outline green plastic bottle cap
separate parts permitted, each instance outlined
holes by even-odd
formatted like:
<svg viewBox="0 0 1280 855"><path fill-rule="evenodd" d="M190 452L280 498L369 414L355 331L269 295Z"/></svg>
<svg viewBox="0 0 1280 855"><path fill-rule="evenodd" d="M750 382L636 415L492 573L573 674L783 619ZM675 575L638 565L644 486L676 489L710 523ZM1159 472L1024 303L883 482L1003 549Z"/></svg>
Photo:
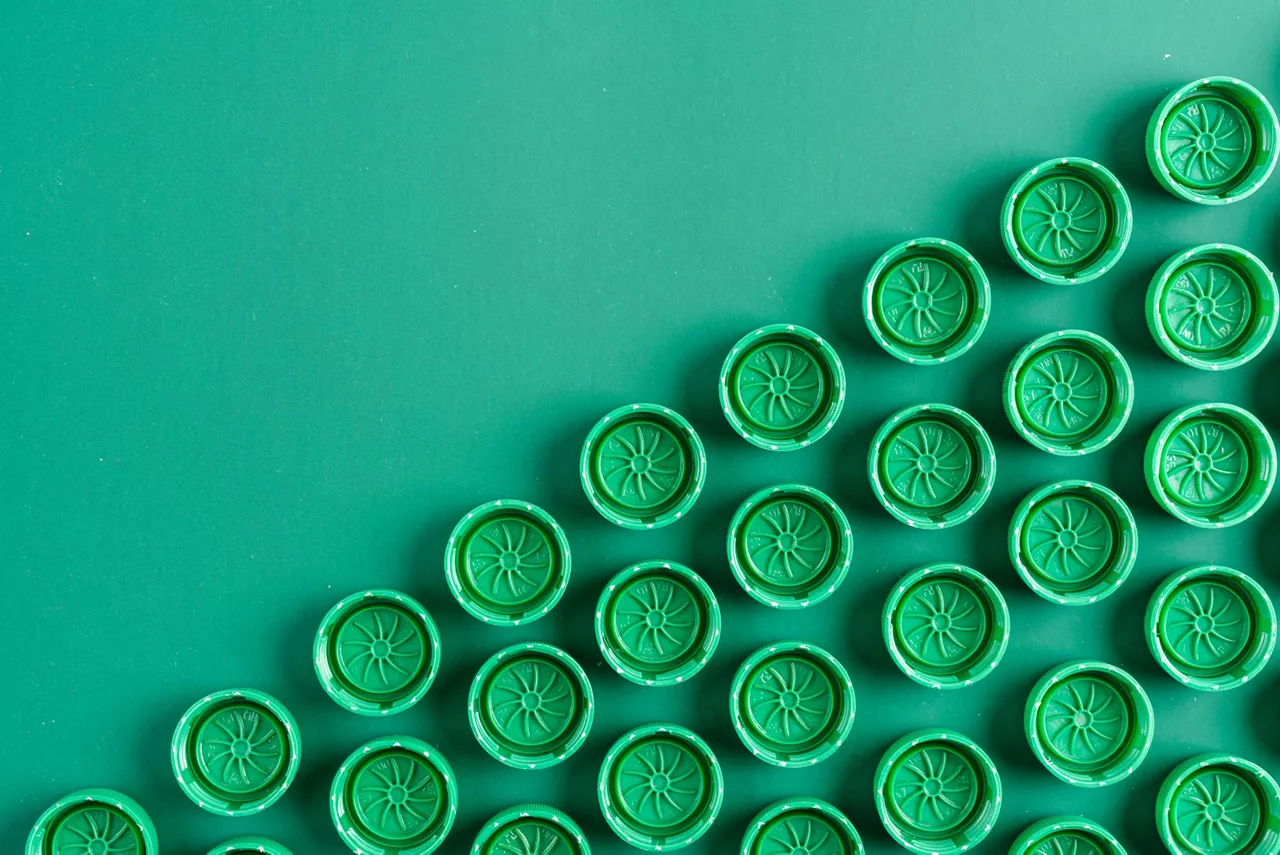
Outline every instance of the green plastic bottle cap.
<svg viewBox="0 0 1280 855"><path fill-rule="evenodd" d="M607 823L621 839L644 851L666 851L680 849L698 840L711 826L720 810L724 795L723 774L715 755L701 738L686 728L673 724L648 724L622 734L609 750L600 770L598 784L600 806Z"/></svg>
<svg viewBox="0 0 1280 855"><path fill-rule="evenodd" d="M580 460L581 481L590 503L606 519L625 528L640 530L659 528L675 522L688 512L702 491L706 473L706 455L701 441L687 420L669 408L650 404L630 404L613 410L593 426L584 443Z"/></svg>
<svg viewBox="0 0 1280 855"><path fill-rule="evenodd" d="M793 451L817 441L832 428L844 405L846 388L845 374L839 358L828 342L806 328L789 324L775 324L752 331L737 342L730 351L721 369L719 391L721 407L734 431L756 446L773 451Z"/></svg>
<svg viewBox="0 0 1280 855"><path fill-rule="evenodd" d="M487 753L506 764L518 768L540 769L556 765L577 751L588 736L594 717L594 696L586 673L572 657L556 646L536 642L516 644L501 650L484 663L471 684L468 700L468 715L473 733Z"/></svg>
<svg viewBox="0 0 1280 855"><path fill-rule="evenodd" d="M293 855L291 851L282 844L265 837L255 836L242 836L226 842L213 848L207 855Z"/></svg>
<svg viewBox="0 0 1280 855"><path fill-rule="evenodd" d="M438 673L440 662L440 637L433 619L416 600L398 591L386 589L372 589L350 595L331 608L320 624L313 646L313 656L317 675L323 688L336 703L361 715L388 715L408 709L424 696Z"/></svg>
<svg viewBox="0 0 1280 855"><path fill-rule="evenodd" d="M1249 576L1231 568L1205 565L1182 570L1171 575L1158 586L1148 605L1145 622L1148 643L1153 655L1166 672L1184 684L1199 689L1222 691L1239 687L1258 675L1274 653L1276 642L1276 611L1264 588Z"/></svg>
<svg viewBox="0 0 1280 855"><path fill-rule="evenodd" d="M685 681L702 669L716 649L721 633L721 613L715 595L704 580L682 564L661 560L647 560L628 567L612 578L602 593L597 606L594 623L597 642L608 664L619 674L635 683L652 686L670 686Z"/></svg>
<svg viewBox="0 0 1280 855"><path fill-rule="evenodd" d="M820 799L805 797L796 797L778 801L762 809L750 822L741 844L741 855L861 855L865 852L860 836L848 818L833 805Z"/></svg>
<svg viewBox="0 0 1280 855"><path fill-rule="evenodd" d="M1280 822L1280 789L1270 774L1253 762L1223 753L1209 753L1193 757L1176 766L1163 783L1157 795L1156 822L1160 838L1172 855L1272 855L1276 850L1277 826Z"/></svg>
<svg viewBox="0 0 1280 855"><path fill-rule="evenodd" d="M1238 406L1222 403L1188 405L1169 414L1156 428L1146 446L1145 467L1148 486L1156 501L1173 516L1201 528L1219 528L1236 525L1249 519L1262 507L1274 486L1277 464L1275 447L1268 431L1256 417Z"/></svg>
<svg viewBox="0 0 1280 855"><path fill-rule="evenodd" d="M1024 271L1044 282L1060 285L1083 283L1095 280L1116 264L1128 245L1132 230L1132 210L1129 198L1117 178L1109 170L1088 159L1069 157L1046 161L1021 174L1005 197L1002 210L1002 231L1007 252Z"/></svg>
<svg viewBox="0 0 1280 855"><path fill-rule="evenodd" d="M171 740L172 767L180 787L193 802L210 812L230 816L253 815L276 802L292 784L299 766L301 742L297 724L290 712L274 697L255 689L230 689L211 694L194 703L182 716Z"/></svg>
<svg viewBox="0 0 1280 855"><path fill-rule="evenodd" d="M782 767L811 765L829 757L843 744L852 729L856 706L853 684L845 667L829 653L816 645L793 642L778 642L761 648L749 656L738 669L731 685L730 711L735 731L752 754L767 763Z"/></svg>
<svg viewBox="0 0 1280 855"><path fill-rule="evenodd" d="M1227 370L1247 363L1263 350L1276 329L1280 295L1272 273L1257 257L1242 248L1224 244L1207 244L1173 254L1156 272L1147 292L1147 322L1152 335L1165 354L1180 362L1203 370Z"/></svg>
<svg viewBox="0 0 1280 855"><path fill-rule="evenodd" d="M990 311L990 287L988 279L978 262L967 250L952 242L935 238L920 238L899 244L882 255L872 267L864 291L863 311L871 335L889 354L914 365L936 365L961 356L975 344L986 327Z"/></svg>
<svg viewBox="0 0 1280 855"><path fill-rule="evenodd" d="M1129 508L1117 494L1102 485L1084 480L1065 480L1044 485L1028 494L1017 507L1011 521L1008 541L1011 560L1021 578L1039 596L1056 603L1073 606L1087 605L1110 596L1125 582L1134 567L1138 545L1136 522Z"/></svg>
<svg viewBox="0 0 1280 855"><path fill-rule="evenodd" d="M1009 851L1009 855L1063 855L1070 852L1079 855L1126 855L1126 851L1114 835L1100 824L1082 816L1061 815L1048 817L1032 824L1016 838Z"/></svg>
<svg viewBox="0 0 1280 855"><path fill-rule="evenodd" d="M797 484L780 484L761 489L747 498L738 509L730 524L727 541L729 563L735 578L747 593L761 603L781 609L797 609L816 604L831 596L846 578L853 548L853 538L847 517L829 497L815 488Z"/></svg>
<svg viewBox="0 0 1280 855"><path fill-rule="evenodd" d="M446 580L455 598L467 612L487 623L503 626L515 626L537 620L558 603L568 584L571 571L571 554L564 531L546 511L525 501L506 499L483 504L466 514L454 528L447 543L444 560Z"/></svg>
<svg viewBox="0 0 1280 855"><path fill-rule="evenodd" d="M953 526L967 520L982 507L992 490L996 469L995 451L988 434L971 415L953 406L935 403L904 408L887 419L875 433L869 452L868 469L873 492L884 508L892 515L909 526L929 530Z"/></svg>
<svg viewBox="0 0 1280 855"><path fill-rule="evenodd" d="M457 811L458 791L457 780L447 760L432 746L417 737L400 735L383 737L370 741L353 752L342 764L332 782L330 800L331 817L343 842L356 853L394 855L427 855L439 848L453 825Z"/></svg>
<svg viewBox="0 0 1280 855"><path fill-rule="evenodd" d="M989 674L999 663L1007 649L1009 637L1009 613L1005 599L993 583L979 572L960 564L936 563L923 566L907 574L895 585L885 603L882 619L883 636L892 659L905 674L917 683L936 689L954 689L971 685Z"/></svg>
<svg viewBox="0 0 1280 855"><path fill-rule="evenodd" d="M1038 448L1057 455L1081 455L1099 450L1114 440L1126 424L1133 406L1133 376L1126 361L1112 344L1100 336L1083 330L1063 330L1042 336L1025 345L1009 364L1004 381L1004 406L1011 425L1027 441Z"/></svg>
<svg viewBox="0 0 1280 855"><path fill-rule="evenodd" d="M1070 784L1083 787L1112 785L1127 778L1146 757L1153 738L1153 712L1149 698L1133 677L1121 669L1100 661L1073 661L1050 670L1033 686L1024 711L1025 730L1032 752L1053 775Z"/></svg>
<svg viewBox="0 0 1280 855"><path fill-rule="evenodd" d="M1232 77L1208 77L1188 84L1172 92L1160 104L1149 121L1146 144L1148 164L1160 184L1172 194L1184 200L1209 205L1227 204L1250 196L1267 180L1277 162L1277 115L1265 97L1251 85Z"/></svg>
<svg viewBox="0 0 1280 855"><path fill-rule="evenodd" d="M999 815L1002 799L1002 787L998 772L991 758L969 738L955 731L943 729L926 729L912 732L897 740L882 757L875 774L875 798L877 810L886 829L897 842L909 850L926 855L948 855L972 849L988 835Z"/></svg>
<svg viewBox="0 0 1280 855"><path fill-rule="evenodd" d="M502 810L484 824L472 847L471 855L590 855L590 847L581 829L575 821L560 809L544 804L522 804Z"/></svg>
<svg viewBox="0 0 1280 855"><path fill-rule="evenodd" d="M155 825L145 810L133 799L114 790L94 788L74 792L60 799L41 814L28 836L24 855L79 855L96 852L126 855L157 855L159 850Z"/></svg>

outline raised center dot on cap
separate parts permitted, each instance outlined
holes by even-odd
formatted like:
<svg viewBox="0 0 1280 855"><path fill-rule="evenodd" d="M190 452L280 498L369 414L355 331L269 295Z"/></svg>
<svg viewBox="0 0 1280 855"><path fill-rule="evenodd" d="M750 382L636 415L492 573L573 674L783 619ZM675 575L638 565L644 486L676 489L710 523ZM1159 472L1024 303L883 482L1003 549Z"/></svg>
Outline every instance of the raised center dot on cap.
<svg viewBox="0 0 1280 855"><path fill-rule="evenodd" d="M1062 548L1068 549L1077 545L1078 540L1078 536L1075 531L1068 529L1064 529L1058 533L1057 537L1058 543Z"/></svg>
<svg viewBox="0 0 1280 855"><path fill-rule="evenodd" d="M793 709L799 706L800 702L799 693L793 690L787 690L782 693L780 700L784 709Z"/></svg>
<svg viewBox="0 0 1280 855"><path fill-rule="evenodd" d="M931 617L930 622L933 628L940 632L945 632L950 629L952 622L950 616L944 613L937 613Z"/></svg>
<svg viewBox="0 0 1280 855"><path fill-rule="evenodd" d="M922 291L917 291L911 298L914 308L922 310L930 308L933 303L933 297L930 293Z"/></svg>
<svg viewBox="0 0 1280 855"><path fill-rule="evenodd" d="M775 395L785 395L788 391L790 387L790 382L786 377L780 376L775 376L769 382L769 391Z"/></svg>
<svg viewBox="0 0 1280 855"><path fill-rule="evenodd" d="M917 461L917 466L920 471L927 473L933 472L937 466L937 458L931 453L921 454Z"/></svg>
<svg viewBox="0 0 1280 855"><path fill-rule="evenodd" d="M641 454L633 457L629 463L634 472L642 474L646 472L650 469L651 463L647 455Z"/></svg>
<svg viewBox="0 0 1280 855"><path fill-rule="evenodd" d="M1076 712L1073 718L1074 725L1079 728L1086 728L1091 725L1093 718L1092 714L1086 710L1081 710Z"/></svg>
<svg viewBox="0 0 1280 855"><path fill-rule="evenodd" d="M1201 150L1208 151L1213 149L1216 144L1216 138L1212 133L1206 132L1201 134L1197 137L1196 144Z"/></svg>
<svg viewBox="0 0 1280 855"><path fill-rule="evenodd" d="M646 623L653 628L661 628L666 622L666 614L660 609L650 609L646 615Z"/></svg>
<svg viewBox="0 0 1280 855"><path fill-rule="evenodd" d="M924 783L924 791L931 796L935 796L941 793L942 787L942 782L936 778L929 778Z"/></svg>
<svg viewBox="0 0 1280 855"><path fill-rule="evenodd" d="M1213 631L1215 624L1214 618L1210 615L1204 614L1195 618L1194 625L1195 629L1201 633L1209 633Z"/></svg>
<svg viewBox="0 0 1280 855"><path fill-rule="evenodd" d="M1205 472L1211 469L1213 464L1212 457L1208 454L1202 453L1196 455L1193 460L1193 465L1197 472Z"/></svg>
<svg viewBox="0 0 1280 855"><path fill-rule="evenodd" d="M408 801L408 793L407 788L397 785L390 788L387 793L389 801L394 805L402 805Z"/></svg>
<svg viewBox="0 0 1280 855"><path fill-rule="evenodd" d="M1218 821L1222 819L1225 814L1225 809L1223 805L1215 802L1208 805L1206 809L1206 813L1209 819L1213 821Z"/></svg>
<svg viewBox="0 0 1280 855"><path fill-rule="evenodd" d="M780 549L786 552L793 551L797 544L797 539L795 535L789 532L787 532L780 535L777 542Z"/></svg>
<svg viewBox="0 0 1280 855"><path fill-rule="evenodd" d="M108 851L108 844L104 841L100 839L90 840L87 846L88 855L107 855Z"/></svg>
<svg viewBox="0 0 1280 855"><path fill-rule="evenodd" d="M238 759L242 759L248 757L252 751L250 743L247 739L239 738L233 741L231 745L231 750L232 756Z"/></svg>
<svg viewBox="0 0 1280 855"><path fill-rule="evenodd" d="M1057 400L1062 401L1071 397L1072 391L1070 384L1063 382L1058 382L1053 385L1052 390L1053 397Z"/></svg>
<svg viewBox="0 0 1280 855"><path fill-rule="evenodd" d="M535 710L539 708L541 704L541 697L537 692L529 691L522 695L521 700L523 707L528 710Z"/></svg>
<svg viewBox="0 0 1280 855"><path fill-rule="evenodd" d="M1071 215L1065 211L1057 211L1051 215L1051 222L1054 229L1061 231L1069 228L1072 220Z"/></svg>
<svg viewBox="0 0 1280 855"><path fill-rule="evenodd" d="M505 551L499 556L499 561L503 570L514 570L519 564L519 555L514 551Z"/></svg>
<svg viewBox="0 0 1280 855"><path fill-rule="evenodd" d="M656 792L660 793L666 791L669 786L669 777L665 774L660 773L653 776L650 781L651 788Z"/></svg>
<svg viewBox="0 0 1280 855"><path fill-rule="evenodd" d="M382 639L374 641L371 648L372 654L376 659L384 659L388 657L391 651L391 647L389 641Z"/></svg>

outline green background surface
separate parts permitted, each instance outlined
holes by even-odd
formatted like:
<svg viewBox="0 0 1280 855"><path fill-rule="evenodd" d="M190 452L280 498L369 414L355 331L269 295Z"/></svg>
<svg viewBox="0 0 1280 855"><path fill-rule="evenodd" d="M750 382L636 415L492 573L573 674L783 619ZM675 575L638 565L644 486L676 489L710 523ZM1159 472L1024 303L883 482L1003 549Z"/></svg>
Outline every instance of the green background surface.
<svg viewBox="0 0 1280 855"><path fill-rule="evenodd" d="M419 735L441 747L461 777L461 811L445 852L464 852L485 817L516 801L547 800L578 818L599 855L630 851L602 823L593 788L604 749L627 727L662 718L692 726L712 743L727 772L722 817L691 853L727 852L762 805L792 793L827 797L850 814L874 855L896 850L876 819L870 792L874 763L893 739L914 726L951 726L972 736L998 760L1008 799L984 851L1001 851L1025 824L1050 812L1079 811L1108 825L1135 853L1159 851L1151 813L1158 781L1185 755L1210 748L1239 752L1280 773L1280 665L1241 690L1214 697L1177 686L1147 654L1139 625L1147 597L1165 574L1192 562L1228 562L1280 593L1280 500L1236 529L1197 531L1158 510L1142 482L1140 453L1155 422L1176 405L1212 399L1244 404L1280 430L1279 345L1243 369L1219 375L1179 366L1156 350L1141 315L1148 277L1171 251L1207 241L1233 242L1280 263L1280 178L1242 204L1214 210L1175 201L1147 172L1141 143L1150 111L1171 88L1205 74L1235 74L1280 97L1280 6L1273 2L643 4L625 3L53 3L10 9L0 36L0 568L0 850L16 852L39 812L63 792L96 784L126 790L153 812L165 851L198 853L236 833L273 834L307 855L344 852L327 815L328 784L341 759L364 740L395 730ZM1067 153L1097 158L1125 182L1136 210L1133 242L1119 266L1095 284L1055 289L1018 272L1001 247L996 218L1005 189L1030 164ZM207 815L182 796L169 769L168 740L183 709L206 692L244 684L273 692L297 714L303 734L302 772L286 798L256 819ZM1021 343L1062 326L1090 328L1117 343L1136 373L1136 409L1117 443L1084 459L1056 459L1015 438L999 406L1003 369ZM1088 793L1059 783L1035 762L1021 734L1022 704L1034 680L1053 664L1087 655L1131 669L1156 705L1156 742L1145 764L1124 784ZM1074 610L1040 601L1016 578L1004 546L1013 505L1035 485L1076 475L1116 488L1138 516L1141 552L1131 581L1106 603ZM421 705L388 721L357 718L325 697L310 665L311 638L324 612L344 594L369 586L401 587L427 604L444 635L443 673ZM977 255L993 279L992 322L977 348L952 365L913 368L876 349L857 307L864 273L886 247L922 234L956 239ZM715 404L721 358L741 333L774 320L805 324L834 340L849 374L849 403L831 435L803 452L770 455L731 435ZM943 694L917 686L893 668L879 634L880 607L892 582L921 562L964 561L990 575L1010 600L1013 639L1003 666L977 687ZM898 407L935 400L966 407L992 432L1000 464L993 497L979 516L952 531L910 532L875 504L865 474L865 452L876 425ZM510 770L483 753L467 727L464 696L474 671L498 647L529 638L565 645L592 674L600 708L589 742L571 761L541 773ZM603 668L590 627L600 585L625 564L652 556L686 561L709 580L724 606L724 638L708 669L685 685L661 690L634 686ZM594 514L577 483L576 458L588 427L610 407L637 400L669 404L691 419L708 445L708 488L686 520L658 532L624 532ZM574 581L550 617L516 629L485 628L448 597L441 565L447 531L469 507L503 496L536 501L562 521L574 550ZM854 675L859 707L851 741L831 759L804 771L775 769L752 758L730 731L726 701L733 669L760 644L786 638L814 641L840 657ZM812 611L778 613L751 601L732 581L723 545L735 505L762 484L806 481L832 494L853 520L855 560L845 587Z"/></svg>

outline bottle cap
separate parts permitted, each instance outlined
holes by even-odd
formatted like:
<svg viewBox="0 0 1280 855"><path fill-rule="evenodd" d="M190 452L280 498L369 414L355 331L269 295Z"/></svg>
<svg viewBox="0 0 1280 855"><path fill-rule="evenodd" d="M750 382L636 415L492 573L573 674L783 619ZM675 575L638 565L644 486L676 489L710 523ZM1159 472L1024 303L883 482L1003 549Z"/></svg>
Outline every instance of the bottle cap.
<svg viewBox="0 0 1280 855"><path fill-rule="evenodd" d="M1274 486L1277 464L1275 447L1268 431L1254 415L1239 407L1224 402L1188 405L1169 414L1156 428L1146 445L1145 462L1147 484L1158 504L1175 517L1201 528L1219 528L1236 525L1250 518L1262 507Z"/></svg>
<svg viewBox="0 0 1280 855"><path fill-rule="evenodd" d="M502 810L484 824L473 845L470 855L590 855L591 850L581 828L568 814L553 806L542 804L521 804Z"/></svg>
<svg viewBox="0 0 1280 855"><path fill-rule="evenodd" d="M1046 283L1061 285L1083 283L1095 280L1116 264L1128 245L1132 230L1132 211L1129 198L1117 178L1109 170L1088 159L1069 157L1045 161L1022 174L1006 194L1002 210L1002 231L1007 252L1024 271Z"/></svg>
<svg viewBox="0 0 1280 855"><path fill-rule="evenodd" d="M489 754L509 766L532 769L548 768L561 762L578 750L588 735L594 718L594 697L587 675L578 663L563 650L550 644L534 642L516 644L501 650L484 663L471 684L468 700L468 717L477 740Z"/></svg>
<svg viewBox="0 0 1280 855"><path fill-rule="evenodd" d="M568 584L571 571L571 556L567 538L558 523L543 509L524 501L507 499L483 504L469 512L455 526L446 545L445 558L445 577L453 596L467 612L487 623L500 626L515 626L537 620L558 603Z"/></svg>
<svg viewBox="0 0 1280 855"><path fill-rule="evenodd" d="M916 683L938 689L955 689L971 685L989 674L1000 662L1009 643L1009 612L1004 597L989 579L973 569L959 564L936 563L923 566L907 574L892 589L883 609L882 628L887 648L895 664Z"/></svg>
<svg viewBox="0 0 1280 855"><path fill-rule="evenodd" d="M734 728L744 745L759 759L780 767L811 765L829 757L845 742L852 728L856 706L854 689L847 670L828 652L816 646L797 642L778 642L761 648L747 658L738 669L731 685L730 710Z"/></svg>
<svg viewBox="0 0 1280 855"><path fill-rule="evenodd" d="M241 836L214 847L207 855L294 855L291 851L282 844L268 838L259 836Z"/></svg>
<svg viewBox="0 0 1280 855"><path fill-rule="evenodd" d="M1174 254L1158 269L1149 286L1146 305L1148 326L1159 347L1176 361L1205 370L1227 370L1247 363L1263 350L1275 331L1280 297L1271 271L1254 255L1239 247L1223 244L1207 244Z"/></svg>
<svg viewBox="0 0 1280 855"><path fill-rule="evenodd" d="M789 324L773 324L749 333L736 343L727 356L720 373L719 395L722 410L735 432L758 447L774 451L793 451L817 441L831 429L843 408L845 397L845 374L838 356L828 342L806 328Z"/></svg>
<svg viewBox="0 0 1280 855"><path fill-rule="evenodd" d="M729 563L736 580L749 595L763 604L783 609L801 608L821 602L834 593L846 577L853 549L851 528L845 514L827 495L814 488L797 484L780 484L761 489L747 498L738 509L731 521L727 541Z"/></svg>
<svg viewBox="0 0 1280 855"><path fill-rule="evenodd" d="M194 802L209 812L229 816L243 816L255 814L276 802L292 784L299 766L301 742L297 724L290 712L274 697L254 689L230 689L213 693L196 702L182 716L171 740L172 767L181 789Z"/></svg>
<svg viewBox="0 0 1280 855"><path fill-rule="evenodd" d="M1176 766L1163 783L1157 795L1156 819L1159 836L1171 855L1261 855L1275 850L1276 825L1280 820L1280 789L1270 774L1253 762L1223 753L1197 755Z"/></svg>
<svg viewBox="0 0 1280 855"><path fill-rule="evenodd" d="M1153 712L1149 698L1134 678L1120 668L1098 661L1074 661L1049 670L1034 686L1024 710L1025 731L1033 753L1052 774L1067 783L1083 787L1099 787L1114 784L1127 778L1141 763L1146 756L1153 738Z"/></svg>
<svg viewBox="0 0 1280 855"><path fill-rule="evenodd" d="M440 666L440 637L433 619L416 600L401 592L388 589L372 589L353 593L331 608L320 624L313 646L313 657L317 675L327 694L338 704L361 715L389 715L408 709L424 696L434 680Z"/></svg>
<svg viewBox="0 0 1280 855"><path fill-rule="evenodd" d="M1055 603L1074 606L1087 605L1110 596L1125 582L1134 567L1138 544L1136 522L1129 508L1117 494L1102 485L1085 480L1069 479L1044 485L1028 494L1017 507L1011 521L1008 541L1011 560L1023 581L1038 595Z"/></svg>
<svg viewBox="0 0 1280 855"><path fill-rule="evenodd" d="M110 789L94 788L76 791L60 799L42 813L30 832L26 842L25 855L74 855L88 851L96 851L134 855L157 855L159 849L155 825L145 810L129 796Z"/></svg>
<svg viewBox="0 0 1280 855"><path fill-rule="evenodd" d="M613 577L602 592L596 611L594 624L597 642L609 666L625 678L641 685L667 686L686 681L703 668L717 647L721 631L720 608L713 592L704 580L682 564L661 560L647 560L628 567Z"/></svg>
<svg viewBox="0 0 1280 855"><path fill-rule="evenodd" d="M790 855L794 853L807 853L811 855L865 855L863 844L854 826L842 812L824 800L807 797L794 797L778 801L765 807L750 821L741 846L741 855Z"/></svg>
<svg viewBox="0 0 1280 855"><path fill-rule="evenodd" d="M995 451L988 434L972 416L956 407L936 403L903 408L885 421L874 435L869 454L868 467L873 493L891 515L910 526L922 529L939 529L956 525L968 519L982 507L992 490L996 469Z"/></svg>
<svg viewBox="0 0 1280 855"><path fill-rule="evenodd" d="M899 244L882 255L872 267L864 289L863 311L871 335L887 352L901 360L917 365L936 365L956 358L967 352L977 341L986 327L990 311L990 287L988 278L975 258L965 249L950 241L934 238L920 238Z"/></svg>
<svg viewBox="0 0 1280 855"><path fill-rule="evenodd" d="M706 462L704 447L690 424L681 416L668 408L650 404L629 404L610 412L591 429L584 444L580 461L581 480L589 501L609 521L626 528L641 530L657 528L671 524L688 512L700 494L705 480Z"/></svg>
<svg viewBox="0 0 1280 855"><path fill-rule="evenodd" d="M943 729L926 729L912 732L897 740L883 756L875 772L875 798L877 810L886 829L899 844L912 851L926 855L949 855L972 849L988 835L1000 812L1002 793L1000 777L991 758L969 738L955 731Z"/></svg>
<svg viewBox="0 0 1280 855"><path fill-rule="evenodd" d="M1262 586L1247 575L1227 567L1204 565L1173 573L1157 587L1148 605L1145 622L1148 643L1153 655L1165 671L1184 684L1197 689L1223 691L1239 687L1258 675L1274 653L1276 642L1276 613L1271 600Z"/></svg>
<svg viewBox="0 0 1280 855"><path fill-rule="evenodd" d="M330 803L331 817L342 841L356 853L384 852L399 855L427 855L439 848L452 827L457 811L458 783L449 763L433 746L416 737L400 735L377 738L358 748L343 762L332 782Z"/></svg>
<svg viewBox="0 0 1280 855"><path fill-rule="evenodd" d="M690 730L675 724L649 724L624 733L608 751L599 773L598 786L600 806L607 823L621 839L640 849L648 851L668 851L682 848L698 840L711 826L719 812L723 799L723 772L714 754L704 741Z"/></svg>
<svg viewBox="0 0 1280 855"><path fill-rule="evenodd" d="M1277 116L1268 101L1255 87L1232 77L1207 77L1185 85L1169 94L1159 105L1148 124L1146 143L1148 163L1158 182L1177 198L1202 204L1219 205L1244 199L1261 187L1274 169L1277 159Z"/></svg>
<svg viewBox="0 0 1280 855"><path fill-rule="evenodd" d="M1100 824L1081 816L1060 815L1048 817L1032 824L1019 835L1011 847L1009 855L1054 855L1073 852L1091 855L1126 855L1125 849L1114 836Z"/></svg>
<svg viewBox="0 0 1280 855"><path fill-rule="evenodd" d="M1093 333L1080 330L1062 330L1034 339L1017 353L1007 369L1004 381L1004 406L1011 425L1028 442L1040 449L1058 455L1077 455L1090 453L1105 447L1117 437L1128 420L1133 405L1133 378L1127 362L1110 342Z"/></svg>

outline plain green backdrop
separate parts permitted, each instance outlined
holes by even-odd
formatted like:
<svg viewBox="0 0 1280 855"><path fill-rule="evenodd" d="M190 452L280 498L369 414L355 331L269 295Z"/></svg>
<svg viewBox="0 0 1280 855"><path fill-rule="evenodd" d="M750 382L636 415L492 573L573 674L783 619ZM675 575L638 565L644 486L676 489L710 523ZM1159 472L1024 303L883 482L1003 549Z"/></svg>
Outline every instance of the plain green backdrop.
<svg viewBox="0 0 1280 855"><path fill-rule="evenodd" d="M1155 852L1154 791L1174 763L1197 750L1234 750L1280 772L1280 665L1243 689L1214 697L1180 687L1156 667L1141 638L1142 607L1159 579L1189 562L1228 562L1280 593L1280 500L1239 528L1200 532L1157 510L1142 481L1140 454L1154 423L1175 405L1215 399L1245 405L1280 430L1280 344L1243 369L1217 375L1179 366L1156 350L1141 315L1148 277L1173 250L1204 242L1233 242L1280 263L1280 177L1242 204L1218 210L1181 203L1156 186L1141 145L1150 111L1171 88L1205 74L1235 74L1280 98L1280 7L1274 0L1166 2L481 3L93 2L37 3L6 9L0 43L0 851L17 852L38 812L64 792L91 785L124 789L152 811L166 853L198 853L239 832L276 835L301 855L343 853L327 814L328 786L340 759L365 740L393 730L420 735L443 749L461 778L461 812L443 852L465 852L484 818L515 801L551 801L579 819L597 855L630 852L601 821L593 786L603 751L625 728L659 718L687 724L709 739L727 771L725 809L693 854L730 851L754 812L778 796L827 797L851 815L873 855L896 851L876 817L870 793L873 766L893 738L920 725L952 726L974 737L997 759L1007 795L997 828L979 851L1001 852L1030 820L1068 809L1104 822L1136 853ZM1060 288L1039 284L1013 267L998 240L998 203L1016 175L1039 160L1070 153L1099 159L1123 180L1135 205L1134 240L1119 266L1094 284ZM254 685L282 698L301 722L303 770L283 801L253 820L207 815L182 796L169 769L168 740L181 712L205 692ZM1136 374L1136 409L1121 439L1099 454L1064 461L1035 450L1012 434L998 401L1004 365L1029 338L1064 326L1091 329L1118 344ZM1104 658L1135 673L1156 705L1156 742L1145 764L1124 784L1088 793L1060 783L1036 764L1021 734L1022 702L1048 667L1081 656ZM1140 521L1138 569L1116 597L1075 610L1040 601L1015 577L1004 546L1011 508L1033 486L1068 475L1093 478L1118 490ZM976 348L952 365L913 368L876 349L857 306L865 271L890 244L922 234L954 239L976 253L993 280L992 322ZM443 673L422 704L388 721L357 718L325 697L309 662L313 632L339 597L368 586L397 586L424 600L443 632ZM716 406L716 374L729 345L757 324L799 322L833 339L849 373L849 403L831 435L801 453L768 454L731 435ZM1002 667L978 686L946 694L919 687L895 670L878 635L881 605L893 579L936 559L970 563L1001 585L1012 610L1012 644ZM911 532L875 504L864 471L870 433L895 408L932 400L968 408L993 434L1000 464L994 494L980 515L952 531ZM589 668L600 707L592 735L580 753L551 771L512 771L482 753L465 722L465 690L476 669L497 647L528 638L562 644ZM705 672L676 689L640 689L603 668L590 628L602 582L629 562L654 556L688 562L714 586L725 612L723 641ZM635 400L669 404L691 419L708 445L708 487L690 515L660 532L623 532L592 512L577 482L576 459L587 428L609 408ZM546 619L510 630L482 626L448 597L441 564L447 531L474 504L509 496L538 502L560 519L573 545L574 575L566 598ZM791 637L827 646L853 672L859 708L851 741L831 759L806 770L777 770L750 757L728 726L728 687L735 666L760 644ZM728 517L749 491L785 479L827 490L852 517L854 568L835 597L807 612L778 613L752 601L732 581L723 550Z"/></svg>

